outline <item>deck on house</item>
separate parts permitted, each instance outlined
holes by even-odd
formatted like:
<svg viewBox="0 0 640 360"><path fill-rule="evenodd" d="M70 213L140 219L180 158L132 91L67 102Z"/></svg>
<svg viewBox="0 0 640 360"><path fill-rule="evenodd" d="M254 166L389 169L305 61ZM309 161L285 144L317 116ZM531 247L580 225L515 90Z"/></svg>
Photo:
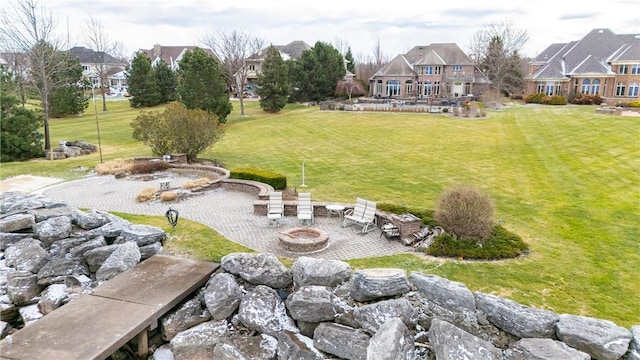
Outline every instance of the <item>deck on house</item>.
<svg viewBox="0 0 640 360"><path fill-rule="evenodd" d="M0 359L15 360L40 359L62 359L69 360L106 359L118 349L134 338L138 336L138 355L145 359L147 351L148 329L162 316L206 283L219 264L163 255L154 255L131 269L96 287L91 294L84 294L11 335L11 340L5 339L0 343Z"/></svg>

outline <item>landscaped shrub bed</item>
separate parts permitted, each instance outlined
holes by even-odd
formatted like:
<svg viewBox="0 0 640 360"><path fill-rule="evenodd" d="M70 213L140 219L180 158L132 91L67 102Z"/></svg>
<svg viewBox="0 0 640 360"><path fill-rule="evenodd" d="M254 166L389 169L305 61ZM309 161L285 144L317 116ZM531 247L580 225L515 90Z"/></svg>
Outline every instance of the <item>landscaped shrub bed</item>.
<svg viewBox="0 0 640 360"><path fill-rule="evenodd" d="M247 168L238 168L230 171L230 178L235 179L250 180L265 183L270 185L276 190L282 190L286 189L287 184L287 180L285 175L263 170Z"/></svg>
<svg viewBox="0 0 640 360"><path fill-rule="evenodd" d="M131 167L130 172L132 174L150 174L157 171L161 171L170 168L170 163L163 161L145 161L143 162L136 163Z"/></svg>
<svg viewBox="0 0 640 360"><path fill-rule="evenodd" d="M580 94L576 96L571 100L571 103L581 105L600 105L602 102L602 98L597 94Z"/></svg>
<svg viewBox="0 0 640 360"><path fill-rule="evenodd" d="M510 232L498 224L492 230L489 238L480 245L475 239L457 239L449 234L439 235L428 248L426 253L433 256L472 259L493 260L517 257L528 252L528 245L516 234Z"/></svg>

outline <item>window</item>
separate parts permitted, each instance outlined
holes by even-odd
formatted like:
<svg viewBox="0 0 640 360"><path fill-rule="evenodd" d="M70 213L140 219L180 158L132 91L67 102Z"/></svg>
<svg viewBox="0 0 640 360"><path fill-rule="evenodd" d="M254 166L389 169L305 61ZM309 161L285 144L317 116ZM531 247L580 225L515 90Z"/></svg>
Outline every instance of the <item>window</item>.
<svg viewBox="0 0 640 360"><path fill-rule="evenodd" d="M433 95L437 95L436 96L440 94L440 83L439 81L435 81L433 87Z"/></svg>
<svg viewBox="0 0 640 360"><path fill-rule="evenodd" d="M624 96L625 90L625 83L621 82L619 82L616 87L616 91L615 95L618 96Z"/></svg>
<svg viewBox="0 0 640 360"><path fill-rule="evenodd" d="M591 94L597 95L600 91L600 79L594 79L592 83L591 90Z"/></svg>
<svg viewBox="0 0 640 360"><path fill-rule="evenodd" d="M640 75L640 64L633 64L631 67L631 74L634 75Z"/></svg>
<svg viewBox="0 0 640 360"><path fill-rule="evenodd" d="M423 83L420 81L418 81L417 84L417 94L422 95L423 93Z"/></svg>
<svg viewBox="0 0 640 360"><path fill-rule="evenodd" d="M452 66L452 71L462 71L462 66Z"/></svg>
<svg viewBox="0 0 640 360"><path fill-rule="evenodd" d="M554 94L554 83L552 82L547 82L546 85L545 90L545 94L549 96L555 95Z"/></svg>
<svg viewBox="0 0 640 360"><path fill-rule="evenodd" d="M624 65L619 65L618 70L619 70L618 73L621 74L628 74L628 65L626 64L622 64Z"/></svg>
<svg viewBox="0 0 640 360"><path fill-rule="evenodd" d="M423 75L424 73L424 67L422 66L418 66L416 70L417 70L417 74L419 75Z"/></svg>
<svg viewBox="0 0 640 360"><path fill-rule="evenodd" d="M88 65L82 65L82 71L85 72L89 72L90 70L90 66Z"/></svg>
<svg viewBox="0 0 640 360"><path fill-rule="evenodd" d="M434 74L436 75L440 75L441 73L442 67L440 66L435 66L434 69Z"/></svg>
<svg viewBox="0 0 640 360"><path fill-rule="evenodd" d="M583 79L583 81L581 91L584 94L589 94L590 86L590 79Z"/></svg>
<svg viewBox="0 0 640 360"><path fill-rule="evenodd" d="M544 83L542 82L538 82L537 85L537 91L535 92L539 93L543 93L544 91Z"/></svg>
<svg viewBox="0 0 640 360"><path fill-rule="evenodd" d="M249 64L248 67L249 70L251 71L255 71L255 64Z"/></svg>
<svg viewBox="0 0 640 360"><path fill-rule="evenodd" d="M412 80L407 80L405 83L405 94L412 94L413 92L413 84Z"/></svg>
<svg viewBox="0 0 640 360"><path fill-rule="evenodd" d="M425 75L431 75L433 74L433 70L432 66L425 66L424 69L425 69L424 72Z"/></svg>
<svg viewBox="0 0 640 360"><path fill-rule="evenodd" d="M464 88L465 94L469 94L473 93L471 91L471 83L465 83L465 87Z"/></svg>
<svg viewBox="0 0 640 360"><path fill-rule="evenodd" d="M382 80L378 80L376 84L376 94L382 94Z"/></svg>
<svg viewBox="0 0 640 360"><path fill-rule="evenodd" d="M400 81L398 80L390 80L388 81L387 82L387 88L386 95L389 96L399 96L400 94Z"/></svg>
<svg viewBox="0 0 640 360"><path fill-rule="evenodd" d="M424 93L425 95L430 96L432 95L432 85L430 81L426 82L425 81Z"/></svg>
<svg viewBox="0 0 640 360"><path fill-rule="evenodd" d="M640 84L636 83L630 83L628 92L628 96L633 97L638 97Z"/></svg>

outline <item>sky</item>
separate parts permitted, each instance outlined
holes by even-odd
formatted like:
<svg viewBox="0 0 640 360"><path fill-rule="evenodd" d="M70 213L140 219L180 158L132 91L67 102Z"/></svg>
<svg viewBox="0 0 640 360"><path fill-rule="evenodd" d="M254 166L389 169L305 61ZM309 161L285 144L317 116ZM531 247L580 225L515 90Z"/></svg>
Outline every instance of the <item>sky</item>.
<svg viewBox="0 0 640 360"><path fill-rule="evenodd" d="M421 0L392 1L374 0L365 1L243 0L237 1L199 0L39 0L41 4L52 14L60 31L69 31L73 45L85 45L81 32L90 18L100 21L111 39L122 43L126 53L130 54L139 49L150 49L155 44L170 46L196 45L203 46L201 39L207 36L238 30L264 40L265 44L284 45L295 40L302 40L311 46L320 41L332 44L340 50L348 45L356 60L373 58L373 50L378 42L384 54L391 58L398 54L405 53L414 46L435 43L455 43L467 52L474 35L488 24L509 23L513 29L525 31L530 38L520 52L526 56L535 56L552 44L579 40L592 30L598 28L607 28L617 34L640 34L640 0L611 0L606 3L590 3L574 0L557 1L549 0L524 1L466 0L436 2Z"/></svg>

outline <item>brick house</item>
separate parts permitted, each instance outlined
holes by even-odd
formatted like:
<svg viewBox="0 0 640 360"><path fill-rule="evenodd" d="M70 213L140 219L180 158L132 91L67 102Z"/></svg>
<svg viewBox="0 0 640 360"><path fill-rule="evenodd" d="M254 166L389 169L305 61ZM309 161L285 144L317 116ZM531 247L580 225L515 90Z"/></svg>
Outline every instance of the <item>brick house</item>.
<svg viewBox="0 0 640 360"><path fill-rule="evenodd" d="M262 64L267 55L268 46L267 47L252 55L247 60L246 65L248 69L246 76L246 90L252 91L255 85L258 75L261 71ZM311 46L303 41L297 40L298 41L293 41L286 45L273 45L280 53L283 60L296 59L300 57L303 51L311 49Z"/></svg>
<svg viewBox="0 0 640 360"><path fill-rule="evenodd" d="M640 99L640 34L615 34L607 29L594 29L581 39L567 43L557 43L549 46L529 63L529 73L526 79L526 94L544 93L549 96L560 95L569 98L582 94L599 95L606 101L627 101Z"/></svg>
<svg viewBox="0 0 640 360"><path fill-rule="evenodd" d="M411 97L422 98L448 99L466 96L479 96L488 89L490 82L486 75L477 68L471 58L467 55L455 43L439 43L426 46L416 46L406 53L398 55L380 69L369 79L370 89L370 95L374 97L407 98Z"/></svg>

